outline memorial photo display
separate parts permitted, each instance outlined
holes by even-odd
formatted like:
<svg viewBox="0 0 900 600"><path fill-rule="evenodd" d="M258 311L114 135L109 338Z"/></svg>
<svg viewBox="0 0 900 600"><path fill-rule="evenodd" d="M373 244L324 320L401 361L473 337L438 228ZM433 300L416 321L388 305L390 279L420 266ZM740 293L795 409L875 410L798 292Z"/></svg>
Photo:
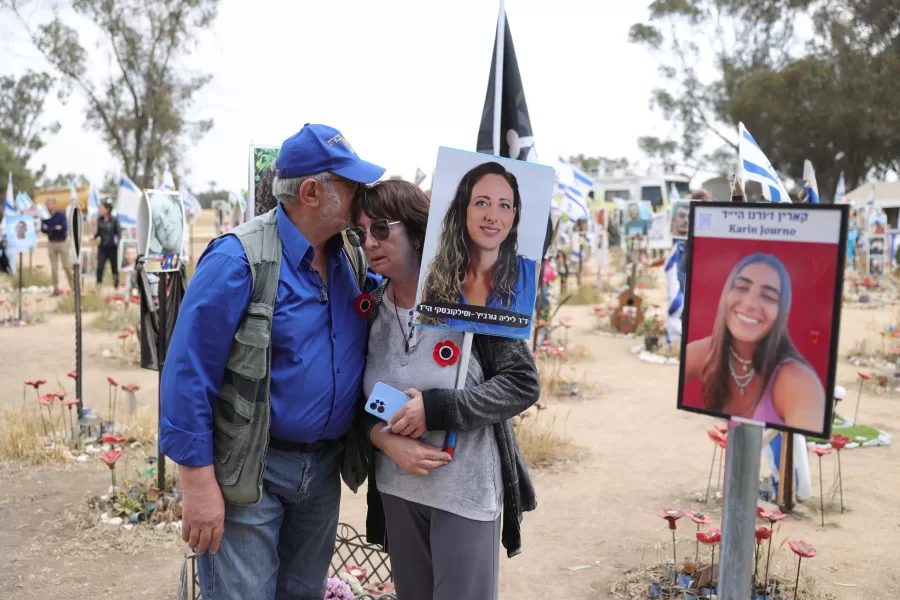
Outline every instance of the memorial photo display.
<svg viewBox="0 0 900 600"><path fill-rule="evenodd" d="M844 205L736 204L715 203L691 203L689 242L692 246L685 289L684 322L680 367L678 408L724 418L739 417L780 429L828 439L831 428L849 206Z"/></svg>
<svg viewBox="0 0 900 600"><path fill-rule="evenodd" d="M542 165L442 147L439 151L432 190L431 203L418 289L416 325L468 332L526 339L530 339L536 295L538 273L546 234L555 176L553 169Z"/></svg>

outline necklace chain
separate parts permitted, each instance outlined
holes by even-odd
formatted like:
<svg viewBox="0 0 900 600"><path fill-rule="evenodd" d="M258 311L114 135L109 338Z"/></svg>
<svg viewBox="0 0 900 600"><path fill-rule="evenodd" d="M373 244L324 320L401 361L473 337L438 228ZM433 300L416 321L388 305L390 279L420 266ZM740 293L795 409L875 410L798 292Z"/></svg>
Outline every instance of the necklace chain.
<svg viewBox="0 0 900 600"><path fill-rule="evenodd" d="M393 295L393 302L395 310L395 313L400 331L404 339L404 351L405 355L409 355L409 348L414 331L414 329L411 325L408 335L404 329L399 315L399 311L396 299L395 292ZM392 293L396 290L392 288ZM412 311L410 311L410 316L412 316Z"/></svg>
<svg viewBox="0 0 900 600"><path fill-rule="evenodd" d="M734 366L733 361L729 360L728 363L731 376L737 386L742 397L745 395L745 391L752 381L755 375L755 369L751 368L746 375L741 376L736 373ZM738 360L741 360L738 356Z"/></svg>

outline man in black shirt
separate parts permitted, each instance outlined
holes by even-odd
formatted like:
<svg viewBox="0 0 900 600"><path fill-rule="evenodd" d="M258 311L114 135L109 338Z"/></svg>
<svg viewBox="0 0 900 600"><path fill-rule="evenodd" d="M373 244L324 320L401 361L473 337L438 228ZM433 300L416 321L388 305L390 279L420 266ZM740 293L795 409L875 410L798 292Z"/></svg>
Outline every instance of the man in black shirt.
<svg viewBox="0 0 900 600"><path fill-rule="evenodd" d="M62 262L64 271L70 288L74 290L73 271L67 239L67 220L65 214L57 209L57 201L53 198L49 198L46 203L50 218L42 221L41 230L48 238L48 251L51 264L51 274L54 291L54 296L62 293L59 288L58 261Z"/></svg>
<svg viewBox="0 0 900 600"><path fill-rule="evenodd" d="M98 288L101 286L106 262L110 263L114 286L118 288L119 284L118 269L118 246L121 235L121 228L117 217L112 216L112 203L108 199L99 206L100 215L97 223L97 231L94 238L99 240L98 249L98 267L96 279Z"/></svg>

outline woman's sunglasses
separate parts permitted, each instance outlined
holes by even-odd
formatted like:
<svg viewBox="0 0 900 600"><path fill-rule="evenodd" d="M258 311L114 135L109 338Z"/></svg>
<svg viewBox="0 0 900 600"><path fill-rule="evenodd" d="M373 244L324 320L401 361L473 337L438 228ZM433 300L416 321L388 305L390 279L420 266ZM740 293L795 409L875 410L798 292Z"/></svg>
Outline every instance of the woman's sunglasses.
<svg viewBox="0 0 900 600"><path fill-rule="evenodd" d="M369 230L359 227L354 227L347 230L348 239L353 247L364 247L367 234L370 235L377 241L385 241L389 238L391 226L401 223L398 221L390 221L387 219L381 219L372 222Z"/></svg>

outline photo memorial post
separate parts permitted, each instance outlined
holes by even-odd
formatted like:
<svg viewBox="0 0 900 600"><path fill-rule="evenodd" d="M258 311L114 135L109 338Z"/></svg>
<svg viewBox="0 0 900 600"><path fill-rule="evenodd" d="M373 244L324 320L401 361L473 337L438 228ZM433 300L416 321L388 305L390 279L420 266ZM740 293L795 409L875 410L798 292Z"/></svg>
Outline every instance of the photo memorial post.
<svg viewBox="0 0 900 600"><path fill-rule="evenodd" d="M82 316L81 273L82 235L82 215L78 202L71 202L66 209L67 223L68 228L70 257L72 264L66 267L73 269L74 299L75 306L76 368L76 377L75 382L76 396L78 400L77 413L80 420L83 416L83 371Z"/></svg>
<svg viewBox="0 0 900 600"><path fill-rule="evenodd" d="M684 317L677 408L730 420L726 472L721 561L719 571L719 597L735 597L751 583L753 558L754 522L763 427L829 439L831 430L849 206L844 205L704 202L691 204L688 242L691 248L685 287Z"/></svg>
<svg viewBox="0 0 900 600"><path fill-rule="evenodd" d="M4 221L6 228L6 251L13 261L18 254L18 270L17 317L19 322L23 321L23 273L24 269L23 257L26 252L30 253L35 250L37 242L34 219L31 215L22 213L11 213L6 215Z"/></svg>

